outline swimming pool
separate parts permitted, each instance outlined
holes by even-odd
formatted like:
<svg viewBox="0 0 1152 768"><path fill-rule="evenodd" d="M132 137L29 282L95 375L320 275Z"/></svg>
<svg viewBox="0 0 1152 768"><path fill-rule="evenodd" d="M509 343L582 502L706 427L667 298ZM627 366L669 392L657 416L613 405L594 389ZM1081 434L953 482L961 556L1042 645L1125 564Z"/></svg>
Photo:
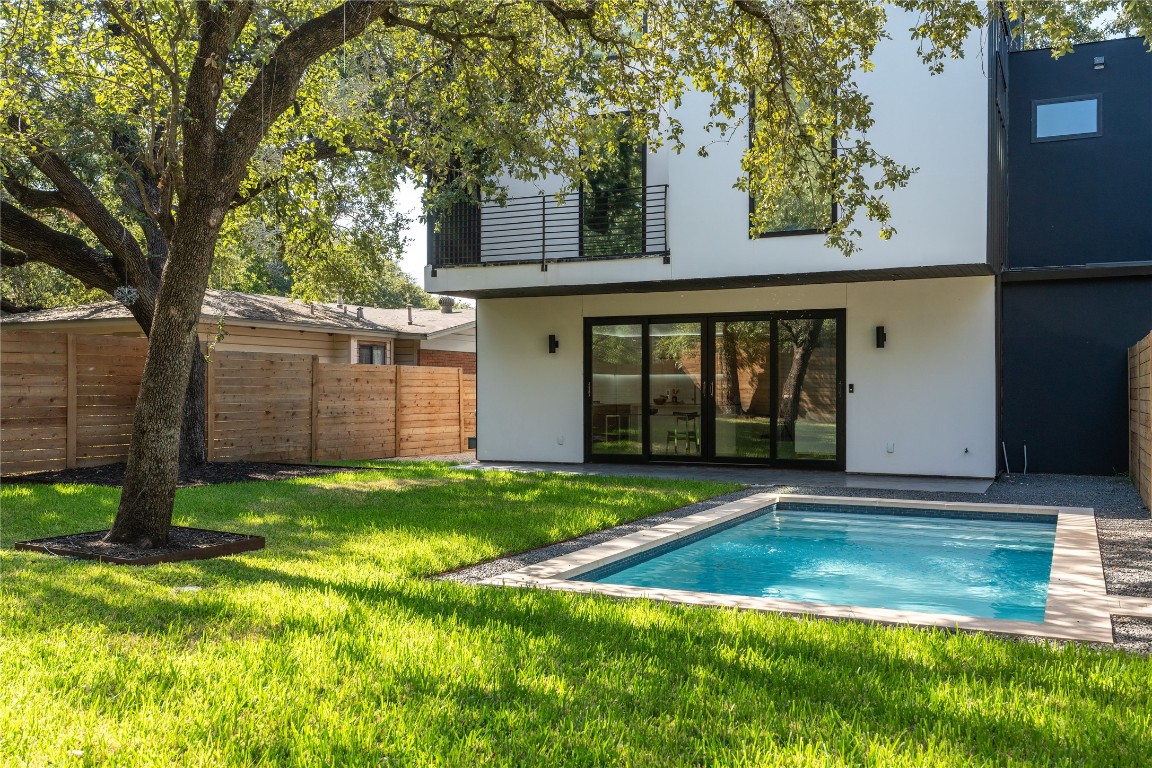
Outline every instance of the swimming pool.
<svg viewBox="0 0 1152 768"><path fill-rule="evenodd" d="M998 515L994 517L972 513L943 514L944 510L909 510L785 503L773 504L730 525L716 527L581 575L583 581L823 603L1043 622L1056 530L1056 516Z"/></svg>
<svg viewBox="0 0 1152 768"><path fill-rule="evenodd" d="M973 630L1112 643L1111 599L1106 593L1093 509L1085 508L800 495L763 492L493 576L481 583L668 601L694 605Z"/></svg>

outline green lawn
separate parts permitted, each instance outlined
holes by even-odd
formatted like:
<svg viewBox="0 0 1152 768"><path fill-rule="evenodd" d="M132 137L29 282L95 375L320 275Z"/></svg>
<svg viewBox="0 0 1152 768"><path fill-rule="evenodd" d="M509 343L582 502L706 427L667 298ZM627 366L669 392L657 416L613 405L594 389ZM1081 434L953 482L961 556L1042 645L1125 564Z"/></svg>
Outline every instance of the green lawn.
<svg viewBox="0 0 1152 768"><path fill-rule="evenodd" d="M423 576L610 525L728 490L717 484L591 477L469 473L435 465L391 464L369 473L180 490L178 523L264 534L270 545L262 552L211 561L139 568L73 562L9 550L13 540L107 526L116 501L115 489L7 485L2 489L4 550L0 559L0 765L627 765L1151 765L1152 756L1152 661L1146 657L903 628L886 628L585 596L429 582Z"/></svg>

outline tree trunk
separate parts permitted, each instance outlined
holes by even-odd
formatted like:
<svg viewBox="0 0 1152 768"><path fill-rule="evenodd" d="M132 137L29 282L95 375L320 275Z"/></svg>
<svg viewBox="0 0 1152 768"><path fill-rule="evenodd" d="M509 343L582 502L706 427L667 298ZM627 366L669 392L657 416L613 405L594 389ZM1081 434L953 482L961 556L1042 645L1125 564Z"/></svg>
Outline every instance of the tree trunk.
<svg viewBox="0 0 1152 768"><path fill-rule="evenodd" d="M223 211L223 206L206 195L183 202L178 226L173 241L172 256L165 265L149 340L149 350L137 399L132 438L124 484L116 518L105 540L148 548L164 546L168 539L180 466L181 430L185 415L185 404L190 390L197 389L196 397L202 396L204 380L190 381L194 357L199 353L197 327Z"/></svg>
<svg viewBox="0 0 1152 768"><path fill-rule="evenodd" d="M721 399L717 402L717 406L721 413L728 415L743 415L743 409L739 378L740 370L738 345L732 323L726 323L722 332L722 348L721 352L724 381L724 390Z"/></svg>
<svg viewBox="0 0 1152 768"><path fill-rule="evenodd" d="M809 327L799 334L793 344L793 356L789 371L781 390L782 399L780 413L782 423L781 438L788 440L795 440L795 424L799 417L799 410L802 390L811 358L819 342L824 322L820 320L805 320Z"/></svg>
<svg viewBox="0 0 1152 768"><path fill-rule="evenodd" d="M179 459L181 471L201 466L207 462L206 407L206 364L199 341L198 336L191 363L191 370L185 397L180 443Z"/></svg>

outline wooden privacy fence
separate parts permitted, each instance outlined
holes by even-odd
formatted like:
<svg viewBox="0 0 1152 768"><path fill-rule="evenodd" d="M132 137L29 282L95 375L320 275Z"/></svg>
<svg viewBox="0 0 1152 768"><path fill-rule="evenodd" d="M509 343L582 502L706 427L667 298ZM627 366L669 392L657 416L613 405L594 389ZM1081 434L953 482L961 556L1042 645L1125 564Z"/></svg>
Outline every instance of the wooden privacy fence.
<svg viewBox="0 0 1152 768"><path fill-rule="evenodd" d="M139 338L5 331L0 338L0 472L9 473L102 465L127 460L137 391L147 351L147 340Z"/></svg>
<svg viewBox="0 0 1152 768"><path fill-rule="evenodd" d="M475 376L450 368L319 363L316 357L238 352L215 352L208 366L208 440L210 461L247 460L294 462L365 459L456 453L467 448L467 438L475 433Z"/></svg>
<svg viewBox="0 0 1152 768"><path fill-rule="evenodd" d="M1152 333L1129 349L1129 412L1130 474L1145 506L1152 507Z"/></svg>
<svg viewBox="0 0 1152 768"><path fill-rule="evenodd" d="M467 447L467 438L475 434L475 377L457 369L319 363L314 356L216 351L207 367L207 423L209 460L298 462L385 458L459 452ZM0 338L0 471L4 474L113 463L127 459L135 402L147 349L146 339L17 331L4 331Z"/></svg>

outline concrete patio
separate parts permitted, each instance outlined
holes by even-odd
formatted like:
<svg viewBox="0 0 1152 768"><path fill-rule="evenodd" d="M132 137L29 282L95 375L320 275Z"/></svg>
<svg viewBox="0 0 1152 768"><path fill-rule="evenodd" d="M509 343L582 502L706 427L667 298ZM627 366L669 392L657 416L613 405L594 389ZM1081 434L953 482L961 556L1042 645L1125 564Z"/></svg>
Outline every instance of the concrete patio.
<svg viewBox="0 0 1152 768"><path fill-rule="evenodd" d="M897 491L984 494L994 481L989 479L924 476L866 475L832 471L777 469L749 466L687 464L585 464L473 461L461 464L460 468L521 472L541 472L612 476L621 476L704 480L740 483L751 487L816 486L824 488L887 490Z"/></svg>

